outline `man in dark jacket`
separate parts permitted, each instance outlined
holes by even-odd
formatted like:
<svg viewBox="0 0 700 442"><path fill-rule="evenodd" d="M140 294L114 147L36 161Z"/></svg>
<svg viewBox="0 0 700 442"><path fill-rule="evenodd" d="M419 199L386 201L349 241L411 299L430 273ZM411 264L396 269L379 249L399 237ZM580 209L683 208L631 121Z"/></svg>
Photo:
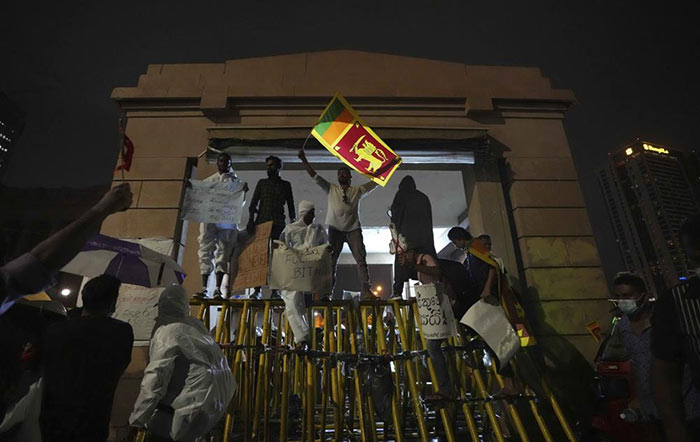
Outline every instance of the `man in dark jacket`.
<svg viewBox="0 0 700 442"><path fill-rule="evenodd" d="M409 175L403 178L391 206L391 221L398 233L405 237L408 248L418 254L426 254L436 257L434 245L431 203L427 195L417 189L413 177ZM401 296L406 281L417 278L409 269L399 264L399 252L395 258L395 273L393 289L393 296Z"/></svg>

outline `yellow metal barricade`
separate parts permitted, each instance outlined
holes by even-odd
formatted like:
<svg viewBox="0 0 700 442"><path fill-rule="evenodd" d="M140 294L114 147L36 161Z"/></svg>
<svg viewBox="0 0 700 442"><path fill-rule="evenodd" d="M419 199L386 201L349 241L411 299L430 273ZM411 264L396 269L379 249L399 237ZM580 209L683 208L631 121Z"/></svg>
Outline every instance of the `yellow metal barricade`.
<svg viewBox="0 0 700 442"><path fill-rule="evenodd" d="M527 385L518 375L518 358L524 357L521 351L511 364L516 377L507 381L495 369L478 337L462 335L449 339L447 353L456 399L437 404L425 403L424 396L437 390L438 380L430 359L426 353L426 341L421 332L421 318L415 301L393 300L354 303L350 301L317 301L308 306L311 340L306 349L296 345L281 300L235 300L192 300L198 308L198 317L208 325L215 323L213 334L217 342L225 349L237 388L219 430L224 441L318 441L355 439L363 441L392 440L399 442L410 440L431 441L440 433L448 441L505 441L504 431L520 441L541 440L553 442L552 425L558 425L568 441L573 442L576 438L557 401L542 377L539 385ZM389 366L392 380L391 419L377 414L372 393L365 381L373 364ZM517 386L517 392L509 395L500 394L506 384ZM392 313L385 324L382 318L388 307ZM537 401L535 391L544 392L544 397Z"/></svg>

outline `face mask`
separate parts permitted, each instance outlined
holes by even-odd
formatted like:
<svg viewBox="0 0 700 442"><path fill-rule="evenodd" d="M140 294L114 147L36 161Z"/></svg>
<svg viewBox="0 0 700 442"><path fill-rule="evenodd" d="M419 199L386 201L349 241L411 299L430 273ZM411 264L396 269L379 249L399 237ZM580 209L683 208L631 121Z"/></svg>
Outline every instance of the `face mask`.
<svg viewBox="0 0 700 442"><path fill-rule="evenodd" d="M629 315L634 314L639 308L637 304L636 300L630 299L622 299L617 301L617 306L624 314Z"/></svg>

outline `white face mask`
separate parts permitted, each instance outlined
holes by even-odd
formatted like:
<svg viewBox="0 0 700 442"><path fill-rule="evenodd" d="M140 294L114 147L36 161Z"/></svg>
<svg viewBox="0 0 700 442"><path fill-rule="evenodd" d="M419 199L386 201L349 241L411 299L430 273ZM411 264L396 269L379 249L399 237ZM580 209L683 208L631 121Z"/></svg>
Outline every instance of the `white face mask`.
<svg viewBox="0 0 700 442"><path fill-rule="evenodd" d="M639 306L637 305L637 301L633 299L621 299L617 301L618 308L625 314L629 316L635 313L639 310Z"/></svg>

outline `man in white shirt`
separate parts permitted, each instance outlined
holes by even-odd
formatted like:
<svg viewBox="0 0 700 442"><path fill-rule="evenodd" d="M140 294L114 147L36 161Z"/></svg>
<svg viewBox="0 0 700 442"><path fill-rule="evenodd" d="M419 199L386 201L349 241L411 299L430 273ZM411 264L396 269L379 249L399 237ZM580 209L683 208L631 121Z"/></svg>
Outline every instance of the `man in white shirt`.
<svg viewBox="0 0 700 442"><path fill-rule="evenodd" d="M351 186L351 176L350 169L346 166L342 166L338 171L338 184L329 182L317 174L307 160L302 148L298 154L307 172L328 195L328 207L326 219L329 241L332 249L333 287L335 283L335 270L343 245L347 242L358 267L358 275L361 282L363 299L376 299L372 294L366 257L366 252L363 240L361 225L359 217L359 208L360 200L377 187L376 183L371 181L359 186Z"/></svg>
<svg viewBox="0 0 700 442"><path fill-rule="evenodd" d="M328 242L328 238L325 229L322 225L313 222L315 218L315 208L312 202L304 200L299 203L298 212L299 220L286 226L280 236L280 241L290 248L301 250L319 246ZM309 325L305 313L306 309L304 297L304 292L286 290L282 290L281 295L284 301L288 320L294 334L295 341L299 344L303 342L309 342Z"/></svg>
<svg viewBox="0 0 700 442"><path fill-rule="evenodd" d="M195 297L207 297L208 280L212 270L216 269L216 287L213 298L222 298L221 286L232 252L238 241L238 232L237 225L233 223L200 223L199 247L198 254L203 287L201 291L195 294ZM220 153L217 159L217 172L203 180L209 182L227 182L240 183L241 181L231 168L232 164L231 157L226 153ZM246 193L248 189L247 183L243 183L243 189Z"/></svg>

